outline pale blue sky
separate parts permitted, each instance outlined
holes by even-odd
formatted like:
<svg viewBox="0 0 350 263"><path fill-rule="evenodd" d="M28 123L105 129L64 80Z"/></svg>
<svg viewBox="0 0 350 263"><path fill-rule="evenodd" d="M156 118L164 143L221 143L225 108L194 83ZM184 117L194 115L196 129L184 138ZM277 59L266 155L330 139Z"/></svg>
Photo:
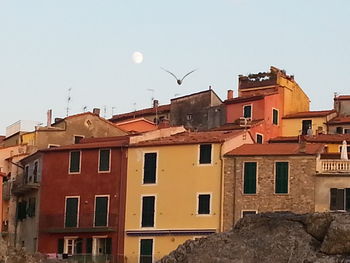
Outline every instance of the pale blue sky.
<svg viewBox="0 0 350 263"><path fill-rule="evenodd" d="M65 116L67 89L72 87L71 114L81 112L84 106L107 108L107 117L111 116L111 108L115 107L114 113L133 111L135 102L137 109L150 106L152 93L147 89L154 89L155 97L164 105L176 94L183 95L207 89L210 84L223 100L228 89L234 89L236 94L238 74L245 74L268 70L271 65L284 69L294 77L311 99L311 110L332 109L333 93L350 94L349 76L350 72L350 1L346 0L263 0L112 0L0 0L0 89L1 93L0 134L4 134L6 127L19 119L45 121L47 109L52 108L55 117ZM195 68L200 69L188 77L180 88L170 75L159 68L164 66L179 76ZM134 50L144 53L144 63L135 65L130 58Z"/></svg>

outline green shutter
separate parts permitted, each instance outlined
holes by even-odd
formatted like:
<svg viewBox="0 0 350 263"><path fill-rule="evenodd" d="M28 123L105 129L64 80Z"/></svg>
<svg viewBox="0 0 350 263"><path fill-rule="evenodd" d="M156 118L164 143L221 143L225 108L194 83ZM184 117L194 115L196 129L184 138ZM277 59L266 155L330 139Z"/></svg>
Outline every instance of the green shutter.
<svg viewBox="0 0 350 263"><path fill-rule="evenodd" d="M156 181L156 171L157 157L157 153L145 153L144 158L144 172L143 183L146 184L151 183L155 183Z"/></svg>
<svg viewBox="0 0 350 263"><path fill-rule="evenodd" d="M70 152L70 172L72 173L76 172L80 172L80 151L73 151L75 152Z"/></svg>
<svg viewBox="0 0 350 263"><path fill-rule="evenodd" d="M64 240L65 239L61 238L59 239L58 240L58 252L56 253L60 254L63 254L64 248Z"/></svg>
<svg viewBox="0 0 350 263"><path fill-rule="evenodd" d="M251 118L252 117L251 110L251 105L246 105L248 106L244 106L244 118Z"/></svg>
<svg viewBox="0 0 350 263"><path fill-rule="evenodd" d="M274 109L273 110L273 124L278 125L278 110Z"/></svg>
<svg viewBox="0 0 350 263"><path fill-rule="evenodd" d="M103 149L105 150L100 150L99 167L99 171L109 171L110 167L110 150L108 149Z"/></svg>
<svg viewBox="0 0 350 263"><path fill-rule="evenodd" d="M66 201L66 214L65 223L65 227L77 227L78 211L78 198L67 198Z"/></svg>
<svg viewBox="0 0 350 263"><path fill-rule="evenodd" d="M210 194L202 194L198 196L198 203L199 201L198 208L198 214L210 214Z"/></svg>
<svg viewBox="0 0 350 263"><path fill-rule="evenodd" d="M92 238L87 238L86 241L86 252L87 254L91 254L92 252L92 242L93 242Z"/></svg>
<svg viewBox="0 0 350 263"><path fill-rule="evenodd" d="M275 193L280 194L287 194L288 192L288 176L289 168L288 170L289 164L288 162L276 162L275 181Z"/></svg>
<svg viewBox="0 0 350 263"><path fill-rule="evenodd" d="M204 144L200 145L200 158L199 163L202 164L210 164L211 162L212 149L212 145L210 144Z"/></svg>
<svg viewBox="0 0 350 263"><path fill-rule="evenodd" d="M106 238L106 248L105 253L109 255L112 254L112 238Z"/></svg>
<svg viewBox="0 0 350 263"><path fill-rule="evenodd" d="M244 165L244 194L255 194L256 192L256 181L257 163L255 162L245 162Z"/></svg>
<svg viewBox="0 0 350 263"><path fill-rule="evenodd" d="M95 226L107 226L108 210L108 197L96 197L95 202Z"/></svg>
<svg viewBox="0 0 350 263"><path fill-rule="evenodd" d="M83 243L82 238L78 238L76 241L76 254L82 254L82 241Z"/></svg>
<svg viewBox="0 0 350 263"><path fill-rule="evenodd" d="M142 227L153 227L154 225L154 215L155 197L153 196L147 196L142 198L142 221L141 223Z"/></svg>
<svg viewBox="0 0 350 263"><path fill-rule="evenodd" d="M151 239L141 239L140 250L140 263L152 263L153 261L152 257L153 251L153 240Z"/></svg>
<svg viewBox="0 0 350 263"><path fill-rule="evenodd" d="M337 188L331 188L330 191L330 210L337 210Z"/></svg>

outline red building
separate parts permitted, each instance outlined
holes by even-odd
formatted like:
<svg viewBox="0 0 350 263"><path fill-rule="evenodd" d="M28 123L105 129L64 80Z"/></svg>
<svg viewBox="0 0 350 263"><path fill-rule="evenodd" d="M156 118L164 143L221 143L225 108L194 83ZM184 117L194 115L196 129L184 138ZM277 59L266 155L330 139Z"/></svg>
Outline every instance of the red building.
<svg viewBox="0 0 350 263"><path fill-rule="evenodd" d="M127 154L128 137L117 137L108 139L90 139L79 144L43 150L43 163L40 202L39 233L38 250L43 253L50 254L67 254L82 258L82 254L114 262L123 257L124 224Z"/></svg>

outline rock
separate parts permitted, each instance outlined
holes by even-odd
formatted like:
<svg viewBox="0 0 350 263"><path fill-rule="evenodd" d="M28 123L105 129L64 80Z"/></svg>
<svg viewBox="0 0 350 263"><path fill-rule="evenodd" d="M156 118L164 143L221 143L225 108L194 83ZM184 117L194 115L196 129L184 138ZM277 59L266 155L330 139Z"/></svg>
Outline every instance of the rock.
<svg viewBox="0 0 350 263"><path fill-rule="evenodd" d="M205 262L222 263L269 263L273 262L286 263L338 263L345 262L345 256L340 253L345 253L345 247L350 246L350 225L350 216L327 213L323 214L311 214L299 215L291 213L267 213L248 216L240 220L233 229L227 232L214 234L204 238L196 240L188 240L158 262L163 263L207 263ZM339 244L336 241L335 237L341 233L346 235ZM335 251L342 251L338 254L334 253L327 253L333 249ZM329 248L320 250L321 246Z"/></svg>
<svg viewBox="0 0 350 263"><path fill-rule="evenodd" d="M348 214L341 215L337 214L332 222L331 222L321 247L321 251L324 253L333 255L336 254L350 254L350 215Z"/></svg>

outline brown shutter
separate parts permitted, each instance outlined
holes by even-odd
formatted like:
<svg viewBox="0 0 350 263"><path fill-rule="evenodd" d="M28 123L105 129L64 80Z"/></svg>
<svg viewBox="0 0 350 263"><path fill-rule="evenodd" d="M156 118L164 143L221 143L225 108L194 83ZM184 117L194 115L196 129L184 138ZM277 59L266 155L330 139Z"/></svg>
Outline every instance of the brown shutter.
<svg viewBox="0 0 350 263"><path fill-rule="evenodd" d="M337 199L336 201L337 193L337 189L335 188L331 188L330 191L330 210L337 210Z"/></svg>
<svg viewBox="0 0 350 263"><path fill-rule="evenodd" d="M345 210L345 203L344 201L345 193L344 189L337 189L337 210Z"/></svg>

